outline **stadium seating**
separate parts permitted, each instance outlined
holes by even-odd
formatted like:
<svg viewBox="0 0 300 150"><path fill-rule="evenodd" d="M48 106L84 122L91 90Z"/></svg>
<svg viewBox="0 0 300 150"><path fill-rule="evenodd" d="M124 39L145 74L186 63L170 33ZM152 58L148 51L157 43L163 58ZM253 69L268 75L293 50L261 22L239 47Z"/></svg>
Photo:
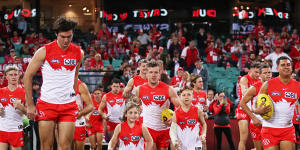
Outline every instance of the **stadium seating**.
<svg viewBox="0 0 300 150"><path fill-rule="evenodd" d="M0 57L0 63L4 63L5 62L5 58L4 57Z"/></svg>

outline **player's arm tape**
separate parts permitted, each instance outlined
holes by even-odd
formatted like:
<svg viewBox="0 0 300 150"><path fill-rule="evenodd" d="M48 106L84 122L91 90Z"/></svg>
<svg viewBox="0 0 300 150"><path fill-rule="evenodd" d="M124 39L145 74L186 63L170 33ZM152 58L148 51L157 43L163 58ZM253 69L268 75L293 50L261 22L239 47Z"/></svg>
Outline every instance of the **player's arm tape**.
<svg viewBox="0 0 300 150"><path fill-rule="evenodd" d="M178 144L177 131L177 124L173 122L172 122L169 133L170 135L171 140L174 145Z"/></svg>

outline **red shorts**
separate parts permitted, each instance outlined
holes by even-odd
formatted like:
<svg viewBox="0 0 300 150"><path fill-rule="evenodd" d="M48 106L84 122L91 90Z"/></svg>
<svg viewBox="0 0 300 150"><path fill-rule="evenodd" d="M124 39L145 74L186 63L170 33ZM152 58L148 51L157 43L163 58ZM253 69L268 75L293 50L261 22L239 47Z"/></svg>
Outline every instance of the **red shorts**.
<svg viewBox="0 0 300 150"><path fill-rule="evenodd" d="M167 130L165 130L157 131L150 128L148 128L149 132L153 139L153 143L154 143L160 148L168 148L170 143L169 129Z"/></svg>
<svg viewBox="0 0 300 150"><path fill-rule="evenodd" d="M82 126L78 127L75 127L74 138L72 138L76 141L84 141L86 137L86 126Z"/></svg>
<svg viewBox="0 0 300 150"><path fill-rule="evenodd" d="M239 107L235 110L235 113L238 121L239 120L248 120L246 121L250 122L250 119L248 115Z"/></svg>
<svg viewBox="0 0 300 150"><path fill-rule="evenodd" d="M24 145L23 134L23 132L22 131L18 132L10 132L0 131L0 142L3 143L7 143L13 146L14 147L20 147Z"/></svg>
<svg viewBox="0 0 300 150"><path fill-rule="evenodd" d="M91 136L97 133L104 133L104 127L102 123L103 122L98 122L90 125L92 125L92 127L90 128L86 128L88 135L89 136Z"/></svg>
<svg viewBox="0 0 300 150"><path fill-rule="evenodd" d="M254 125L253 123L250 123L250 132L251 136L254 141L260 141L261 139L261 132L262 126L259 127Z"/></svg>
<svg viewBox="0 0 300 150"><path fill-rule="evenodd" d="M116 123L108 121L106 122L107 126L107 130L110 131L114 131L116 127L119 123Z"/></svg>
<svg viewBox="0 0 300 150"><path fill-rule="evenodd" d="M279 144L281 140L282 141L290 141L295 143L296 141L295 130L293 126L286 128L276 128L266 127L262 127L261 135L263 147L265 149L269 147L271 147Z"/></svg>
<svg viewBox="0 0 300 150"><path fill-rule="evenodd" d="M35 119L36 121L45 120L59 122L75 122L77 118L78 114L79 111L77 106L76 101L70 103L64 104L53 104L43 101L39 99L36 106L38 114Z"/></svg>

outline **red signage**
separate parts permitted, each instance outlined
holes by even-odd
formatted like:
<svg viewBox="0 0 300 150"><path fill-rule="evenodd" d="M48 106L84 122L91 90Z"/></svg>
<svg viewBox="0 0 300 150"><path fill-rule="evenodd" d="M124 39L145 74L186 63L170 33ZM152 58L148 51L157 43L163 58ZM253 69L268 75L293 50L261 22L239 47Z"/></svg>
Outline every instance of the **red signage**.
<svg viewBox="0 0 300 150"><path fill-rule="evenodd" d="M20 16L21 15L27 18L30 17L35 17L36 15L36 10L35 8L31 10L27 9L23 9L13 10L11 14L5 14L4 17L5 20L9 20L13 18L11 17L16 17L16 18Z"/></svg>
<svg viewBox="0 0 300 150"><path fill-rule="evenodd" d="M209 10L203 9L196 9L198 10L194 10L193 13L193 17L210 17L215 18L216 16L216 10L212 9L207 9Z"/></svg>
<svg viewBox="0 0 300 150"><path fill-rule="evenodd" d="M275 8L259 8L257 14L256 12L257 16L275 16L281 19L289 19L289 14L287 13L277 11ZM233 17L238 17L238 19L251 19L255 17L255 13L252 11L240 10L236 7L234 8L233 9Z"/></svg>
<svg viewBox="0 0 300 150"><path fill-rule="evenodd" d="M135 10L131 12L126 12L118 14L116 13L108 13L105 11L100 11L100 18L106 18L106 20L111 21L124 20L129 16L129 14L133 16L135 18L143 18L145 19L154 17L159 16L166 16L168 15L168 11L165 9L153 9L149 10Z"/></svg>

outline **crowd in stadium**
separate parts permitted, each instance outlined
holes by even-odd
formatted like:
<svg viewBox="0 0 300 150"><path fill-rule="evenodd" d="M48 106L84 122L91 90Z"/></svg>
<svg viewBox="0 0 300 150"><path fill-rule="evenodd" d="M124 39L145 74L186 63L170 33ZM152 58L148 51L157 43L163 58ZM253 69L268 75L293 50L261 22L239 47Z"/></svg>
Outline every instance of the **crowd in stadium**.
<svg viewBox="0 0 300 150"><path fill-rule="evenodd" d="M182 23L177 23L172 33L163 34L154 23L149 31L144 31L140 29L136 31L130 31L125 30L121 33L111 33L103 22L99 31L95 31L91 28L86 34L77 29L74 30L73 42L79 46L84 52L84 58L81 65L79 74L82 81L88 85L89 91L93 91L92 97L99 98L103 101L101 96L93 95L96 93L102 95L116 89L114 85L118 83L120 87L126 91L131 79L143 73L141 66L146 59L149 62L158 62L160 71L160 80L172 87L176 93L189 91L191 89L181 89L190 86L204 92L206 107L201 108L206 112L200 122L207 118L220 113L218 106L214 106L215 99L226 106L226 111L221 111L226 115L230 114L235 115L234 109L238 107L239 101L244 94L243 87L240 87L240 81L244 75L253 73L253 68L257 69L264 64L270 65L273 79L279 75L277 58L285 56L292 61L293 69L292 77L299 82L300 77L299 73L300 63L300 41L297 29L291 29L287 27L283 27L280 31L275 31L271 28L265 28L262 21L258 20L256 25L251 33L243 38L230 37L228 33L226 40L213 35L215 33L207 32L208 28L200 28L192 35L188 35L189 33ZM36 51L57 38L52 28L43 29L38 32L30 28L30 23L26 21L22 16L16 20L6 20L0 22L0 63L6 66L10 64L16 64L22 73L26 72L29 63ZM211 80L221 77L214 74L227 73L229 69L238 72L232 81L233 86L229 86L230 90L218 87L225 85ZM215 133L218 138L223 131L226 135L232 149L234 149L231 134L226 128L228 123L224 125L216 126ZM40 87L43 81L38 76L32 83L33 87L32 92L35 103L39 97ZM0 74L0 87L6 87L9 83L5 77L4 66ZM201 77L203 84L197 85L197 79ZM114 130L108 130L111 138ZM219 150L221 140L217 138ZM106 117L100 108L102 117ZM19 82L23 85L23 79ZM296 109L299 109L298 103ZM92 141L99 144L98 141ZM213 69L217 68L221 70Z"/></svg>

